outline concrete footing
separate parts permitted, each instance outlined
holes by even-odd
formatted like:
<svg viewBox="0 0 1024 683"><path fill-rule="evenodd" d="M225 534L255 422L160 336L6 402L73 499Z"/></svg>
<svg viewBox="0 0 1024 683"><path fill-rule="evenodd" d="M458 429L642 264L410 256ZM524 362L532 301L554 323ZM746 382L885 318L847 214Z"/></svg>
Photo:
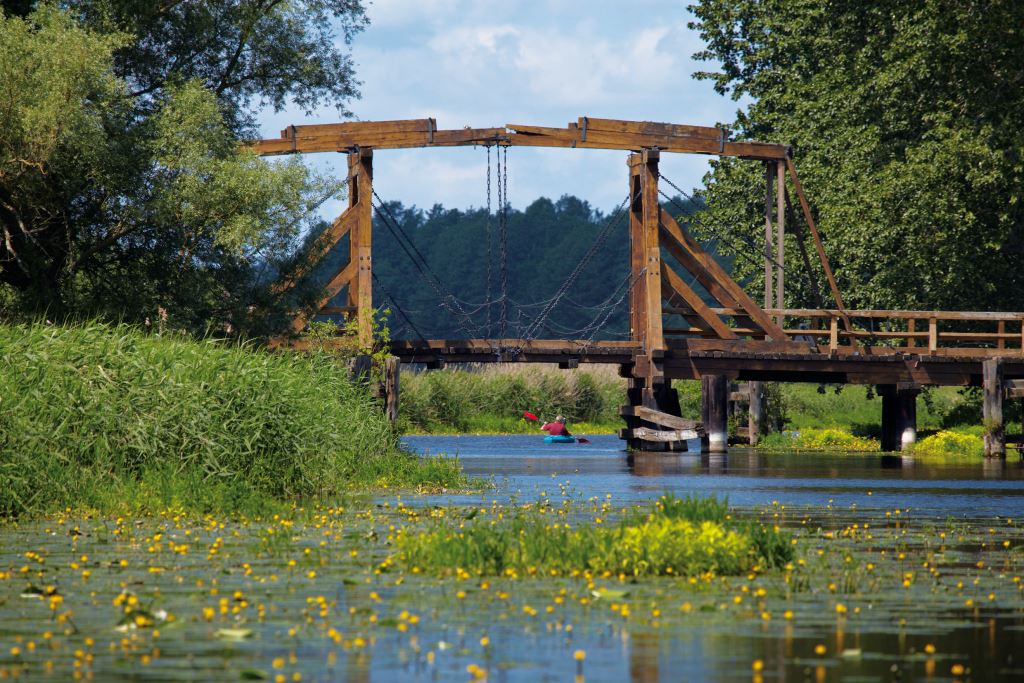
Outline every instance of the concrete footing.
<svg viewBox="0 0 1024 683"><path fill-rule="evenodd" d="M901 451L906 450L916 443L916 401L921 389L915 385L891 384L876 387L882 400L882 432L881 447L883 451Z"/></svg>

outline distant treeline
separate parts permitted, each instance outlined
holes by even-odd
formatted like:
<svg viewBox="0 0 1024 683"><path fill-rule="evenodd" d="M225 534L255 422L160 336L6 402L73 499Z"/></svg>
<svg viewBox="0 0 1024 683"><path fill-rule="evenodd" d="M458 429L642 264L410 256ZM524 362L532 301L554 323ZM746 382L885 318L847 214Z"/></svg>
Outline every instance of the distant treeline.
<svg viewBox="0 0 1024 683"><path fill-rule="evenodd" d="M375 305L390 308L389 325L394 338L486 338L505 337L609 339L628 338L629 240L627 211L604 213L572 195L555 200L540 197L523 210L506 209L504 230L498 213L481 208L449 209L437 204L428 211L389 201L385 211L375 212L373 241ZM316 279L326 280L348 260L347 238L331 251L314 274ZM680 198L665 206L673 214L683 219L699 210L700 205ZM553 300L596 242L601 241L560 298ZM345 306L344 292L334 303ZM503 233L506 269L502 269Z"/></svg>

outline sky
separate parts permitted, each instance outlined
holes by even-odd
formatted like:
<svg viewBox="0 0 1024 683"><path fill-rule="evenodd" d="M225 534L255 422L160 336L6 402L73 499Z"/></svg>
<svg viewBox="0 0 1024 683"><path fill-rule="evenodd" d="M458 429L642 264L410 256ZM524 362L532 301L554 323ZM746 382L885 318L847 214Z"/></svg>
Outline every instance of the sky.
<svg viewBox="0 0 1024 683"><path fill-rule="evenodd" d="M692 79L692 73L709 67L691 58L703 46L697 33L688 28L687 0L376 0L368 4L369 27L355 37L351 49L362 97L347 104L357 121L435 117L439 128L488 127L513 123L561 127L584 116L706 125L731 122L740 103L716 94L709 82ZM622 203L627 193L626 151L514 148L508 150L508 200L518 210L542 196L554 199L571 193L606 213ZM375 151L373 185L382 198L426 209L438 203L450 208L480 207L486 204L487 161L483 147ZM687 191L700 185L710 156L663 154L662 175ZM333 106L307 116L299 108L263 113L260 121L264 137L277 137L287 125L341 121ZM344 174L344 158L335 154L308 155L310 164L338 175ZM340 204L325 205L324 215L337 215Z"/></svg>

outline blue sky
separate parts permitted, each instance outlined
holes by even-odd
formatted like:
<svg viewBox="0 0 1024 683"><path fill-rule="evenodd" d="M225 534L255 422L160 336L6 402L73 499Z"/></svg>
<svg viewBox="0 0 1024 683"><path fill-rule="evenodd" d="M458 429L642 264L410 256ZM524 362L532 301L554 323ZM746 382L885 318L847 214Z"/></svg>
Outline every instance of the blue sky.
<svg viewBox="0 0 1024 683"><path fill-rule="evenodd" d="M356 38L351 48L363 96L349 105L359 121L435 117L440 128L499 126L514 123L562 127L582 116L712 125L733 120L738 103L716 94L709 83L693 80L692 72L708 68L690 57L703 46L697 34L688 28L687 0L535 0L492 2L461 0L376 0L367 7L371 25ZM541 196L576 195L607 212L623 201L627 190L626 151L513 148L509 149L509 201L519 209ZM486 155L482 147L379 151L375 156L375 187L381 196L426 208L438 203L459 209L486 203ZM662 173L685 190L700 185L709 157L694 155L664 155ZM275 138L286 125L340 120L334 108L326 108L309 117L297 109L262 114L262 133ZM317 167L343 174L344 162L338 154L309 155L308 160ZM337 214L338 205L325 206L326 214Z"/></svg>

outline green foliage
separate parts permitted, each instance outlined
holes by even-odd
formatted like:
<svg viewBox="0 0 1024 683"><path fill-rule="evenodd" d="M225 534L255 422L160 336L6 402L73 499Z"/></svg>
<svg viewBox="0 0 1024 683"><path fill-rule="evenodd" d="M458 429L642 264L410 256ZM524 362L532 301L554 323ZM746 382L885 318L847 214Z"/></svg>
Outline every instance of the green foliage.
<svg viewBox="0 0 1024 683"><path fill-rule="evenodd" d="M212 505L217 500L268 498L287 500L331 496L356 486L447 485L462 482L456 462L441 459L424 462L398 448L397 436L363 387L349 381L347 370L328 355L271 354L213 341L195 342L172 336L147 335L125 326L110 327L98 324L63 327L33 324L0 326L0 517L50 511L69 505L108 507L140 481L189 481L197 487L173 488L162 499L169 503L184 490ZM158 491L139 500L162 500Z"/></svg>
<svg viewBox="0 0 1024 683"><path fill-rule="evenodd" d="M973 458L981 458L984 454L984 447L983 440L979 435L944 430L922 439L915 444L911 450L915 456L924 456L928 457L935 456L943 457L954 456L963 456Z"/></svg>
<svg viewBox="0 0 1024 683"><path fill-rule="evenodd" d="M1020 202L1024 176L1024 72L1023 3L971 0L793 2L789 0L702 0L691 8L707 48L696 56L721 67L697 76L711 80L718 91L749 100L733 124L737 135L793 145L796 162L817 218L846 303L857 308L1019 309L1022 273L1018 265L1024 244L1024 202ZM764 173L760 164L737 160L714 161L705 196L709 210L699 220L706 232L739 231L755 244L763 228ZM810 304L807 279L787 276L788 304ZM760 288L759 269L737 259L738 275Z"/></svg>
<svg viewBox="0 0 1024 683"><path fill-rule="evenodd" d="M336 27L348 38L365 22L361 5L353 0L282 3L141 3L130 0L62 2L63 12L48 4L18 3L12 15L0 14L0 230L0 284L13 295L10 314L102 317L140 322L165 315L171 328L203 332L213 327L223 334L262 333L279 326L285 309L313 295L301 289L294 300L282 301L267 290L268 274L293 257L298 235L319 223L314 211L323 201L341 194L337 181L315 175L297 159L271 164L238 147L254 104L282 105L289 96L310 107L325 98L340 101L354 95L351 65L331 39Z"/></svg>
<svg viewBox="0 0 1024 683"><path fill-rule="evenodd" d="M526 370L521 367L484 367L471 370L448 369L418 373L403 372L401 379L401 406L399 421L403 431L536 431L537 425L522 420L522 411L527 410L549 419L560 413L568 417L570 430L581 430L580 423L619 424L618 409L623 399L625 382L612 371L568 370L534 367ZM486 429L484 425L494 425L496 429Z"/></svg>
<svg viewBox="0 0 1024 683"><path fill-rule="evenodd" d="M845 452L860 451L878 451L880 447L878 440L856 436L844 430L832 428L817 429L805 428L798 431L791 431L769 434L763 437L757 448L773 450L841 451Z"/></svg>
<svg viewBox="0 0 1024 683"><path fill-rule="evenodd" d="M409 566L440 574L467 572L479 575L519 574L524 575L575 575L583 572L625 574L630 576L718 574L739 574L756 566L780 566L793 557L788 535L753 521L732 522L723 503L663 496L648 511L635 511L616 525L597 520L570 525L546 508L519 508L496 519L474 516L472 520L443 521L426 531L399 530L396 540L402 562Z"/></svg>

